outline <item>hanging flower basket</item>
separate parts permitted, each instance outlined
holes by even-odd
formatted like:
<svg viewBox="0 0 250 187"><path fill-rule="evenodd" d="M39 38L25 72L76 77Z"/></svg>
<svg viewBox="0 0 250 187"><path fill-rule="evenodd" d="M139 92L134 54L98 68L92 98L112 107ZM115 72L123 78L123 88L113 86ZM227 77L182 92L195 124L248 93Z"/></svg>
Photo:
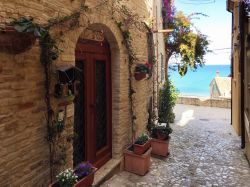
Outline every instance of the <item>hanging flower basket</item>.
<svg viewBox="0 0 250 187"><path fill-rule="evenodd" d="M7 26L3 29L0 29L0 50L1 52L5 52L13 54L16 54L21 53L31 48L34 43L36 39L34 35L31 33L24 33L18 32L11 26Z"/></svg>
<svg viewBox="0 0 250 187"><path fill-rule="evenodd" d="M135 71L134 76L137 81L139 81L146 78L147 77L151 77L149 76L153 73L152 72L153 65L147 62L144 64L137 64L135 68Z"/></svg>
<svg viewBox="0 0 250 187"><path fill-rule="evenodd" d="M135 79L138 81L145 79L147 75L147 73L141 72L135 72L134 75Z"/></svg>

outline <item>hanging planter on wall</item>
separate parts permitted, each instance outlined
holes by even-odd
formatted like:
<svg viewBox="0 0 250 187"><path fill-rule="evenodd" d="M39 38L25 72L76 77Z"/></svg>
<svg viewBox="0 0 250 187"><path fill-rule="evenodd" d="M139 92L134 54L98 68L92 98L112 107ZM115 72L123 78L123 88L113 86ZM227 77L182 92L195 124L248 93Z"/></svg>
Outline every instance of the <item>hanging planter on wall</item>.
<svg viewBox="0 0 250 187"><path fill-rule="evenodd" d="M25 32L19 32L14 29L14 27L10 26L6 26L5 28L1 29L0 30L0 51L2 52L6 52L12 54L16 54L24 52L32 47L36 39L36 37L31 33Z"/></svg>
<svg viewBox="0 0 250 187"><path fill-rule="evenodd" d="M135 71L134 76L137 81L143 80L144 79L150 75L152 70L152 65L148 63L144 63L146 64L137 64L135 68Z"/></svg>
<svg viewBox="0 0 250 187"><path fill-rule="evenodd" d="M135 72L134 75L135 79L138 81L145 79L147 75L147 73L141 72Z"/></svg>

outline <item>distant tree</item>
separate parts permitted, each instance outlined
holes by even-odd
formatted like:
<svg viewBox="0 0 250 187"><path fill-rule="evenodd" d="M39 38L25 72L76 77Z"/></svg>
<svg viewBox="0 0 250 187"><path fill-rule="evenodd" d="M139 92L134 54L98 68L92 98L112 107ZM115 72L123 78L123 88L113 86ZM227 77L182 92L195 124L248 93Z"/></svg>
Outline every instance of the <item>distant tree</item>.
<svg viewBox="0 0 250 187"><path fill-rule="evenodd" d="M204 57L206 53L210 51L208 48L209 42L206 35L204 35L197 29L195 27L192 22L192 19L196 17L193 16L206 15L199 13L194 13L186 17L183 12L180 11L176 12L173 5L169 6L169 4L165 3L165 11L163 10L164 23L164 27L168 29L173 29L173 32L171 32L165 37L166 53L166 60L165 77L168 78L168 66L170 58L174 56L178 59L178 71L181 76L184 76L189 69L194 70L199 66L204 65L205 61ZM170 0L163 0L168 1ZM171 13L168 12L171 11Z"/></svg>

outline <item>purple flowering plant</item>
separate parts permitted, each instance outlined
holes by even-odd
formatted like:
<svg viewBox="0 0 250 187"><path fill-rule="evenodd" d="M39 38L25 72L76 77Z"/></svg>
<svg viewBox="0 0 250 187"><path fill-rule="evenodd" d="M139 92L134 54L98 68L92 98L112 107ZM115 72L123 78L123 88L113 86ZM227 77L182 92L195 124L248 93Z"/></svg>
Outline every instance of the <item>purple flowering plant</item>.
<svg viewBox="0 0 250 187"><path fill-rule="evenodd" d="M88 175L94 171L94 168L92 164L87 161L88 162L81 163L76 166L78 167L76 167L74 172L77 177L78 175L78 180L82 179L83 178Z"/></svg>
<svg viewBox="0 0 250 187"><path fill-rule="evenodd" d="M249 15L250 13L250 0L243 0L243 1L245 4L245 9L247 14Z"/></svg>
<svg viewBox="0 0 250 187"><path fill-rule="evenodd" d="M174 5L174 0L162 0L163 6L162 12L163 18L164 26L167 27L167 25L173 22L173 19L176 12L176 9Z"/></svg>

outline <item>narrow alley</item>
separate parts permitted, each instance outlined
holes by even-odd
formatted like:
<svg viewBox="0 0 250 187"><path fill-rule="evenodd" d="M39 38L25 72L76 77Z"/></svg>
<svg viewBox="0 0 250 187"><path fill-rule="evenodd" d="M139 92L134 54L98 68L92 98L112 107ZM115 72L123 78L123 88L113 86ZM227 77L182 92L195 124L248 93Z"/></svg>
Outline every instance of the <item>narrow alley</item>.
<svg viewBox="0 0 250 187"><path fill-rule="evenodd" d="M159 158L152 158L152 165L149 173L142 177L124 171L114 176L103 184L102 187L143 186L195 186L230 186L237 187L250 186L250 174L249 165L240 146L240 138L235 133L230 123L231 122L230 115L230 109L215 108L185 105L176 105L175 109L176 117L175 123L172 125L173 131L170 143L170 153L169 157L165 159Z"/></svg>

